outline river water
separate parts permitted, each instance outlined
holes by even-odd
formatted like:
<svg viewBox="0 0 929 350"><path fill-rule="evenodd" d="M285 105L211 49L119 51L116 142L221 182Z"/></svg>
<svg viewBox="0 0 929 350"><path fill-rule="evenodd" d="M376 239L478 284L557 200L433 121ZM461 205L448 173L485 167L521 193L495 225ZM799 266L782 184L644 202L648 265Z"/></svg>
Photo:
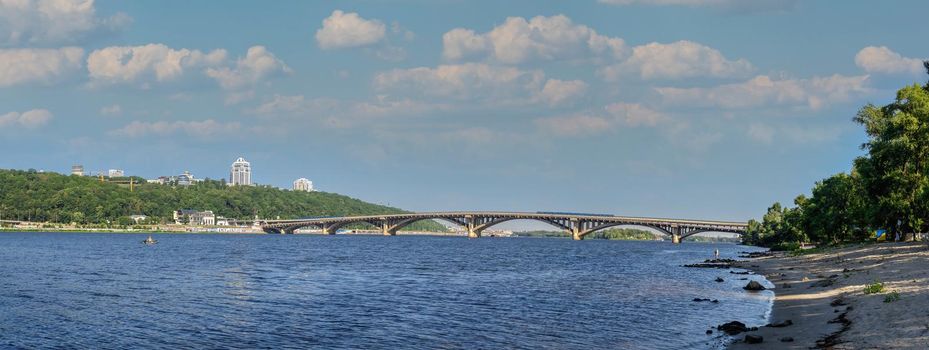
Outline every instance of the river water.
<svg viewBox="0 0 929 350"><path fill-rule="evenodd" d="M751 293L743 291L744 279L760 277L730 274L728 270L685 268L679 265L705 260L718 247L722 257L736 257L739 251L754 249L730 244L648 242L527 238L466 238L415 236L211 235L177 234L154 235L158 245L142 245L143 234L0 233L0 348L90 348L101 349L152 348L485 349L695 349L720 347L722 336L705 334L712 326L736 319L755 326L764 323L771 301L771 292ZM720 303L694 302L693 298L719 299ZM712 281L718 276L725 278L723 284Z"/></svg>

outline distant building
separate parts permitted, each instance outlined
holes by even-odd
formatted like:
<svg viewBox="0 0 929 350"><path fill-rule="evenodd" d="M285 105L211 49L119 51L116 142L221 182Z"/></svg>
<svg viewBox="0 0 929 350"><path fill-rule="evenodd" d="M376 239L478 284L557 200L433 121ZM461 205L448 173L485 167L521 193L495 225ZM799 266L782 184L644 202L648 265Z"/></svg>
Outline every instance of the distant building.
<svg viewBox="0 0 929 350"><path fill-rule="evenodd" d="M229 184L232 186L248 186L252 184L251 179L251 170L250 163L240 156L232 165L230 175L230 180Z"/></svg>
<svg viewBox="0 0 929 350"><path fill-rule="evenodd" d="M176 224L184 224L202 226L212 226L216 224L216 217L212 211L200 211L188 209L174 211L174 219Z"/></svg>
<svg viewBox="0 0 929 350"><path fill-rule="evenodd" d="M293 182L293 190L296 191L302 191L311 192L314 190L313 187L313 182L305 178L299 178Z"/></svg>
<svg viewBox="0 0 929 350"><path fill-rule="evenodd" d="M108 172L108 176L111 177L124 177L124 171L120 169L109 169Z"/></svg>
<svg viewBox="0 0 929 350"><path fill-rule="evenodd" d="M74 175L79 176L83 176L84 174L84 169L83 165L73 165L71 168L71 174Z"/></svg>
<svg viewBox="0 0 929 350"><path fill-rule="evenodd" d="M218 226L230 226L230 219L226 218L222 216L217 216L215 220L215 225Z"/></svg>
<svg viewBox="0 0 929 350"><path fill-rule="evenodd" d="M130 218L137 224L141 222L146 220L148 217L145 215L131 215Z"/></svg>
<svg viewBox="0 0 929 350"><path fill-rule="evenodd" d="M191 185L196 181L194 177L189 171L185 171L184 173L177 176L176 181L177 185L182 186L187 186Z"/></svg>

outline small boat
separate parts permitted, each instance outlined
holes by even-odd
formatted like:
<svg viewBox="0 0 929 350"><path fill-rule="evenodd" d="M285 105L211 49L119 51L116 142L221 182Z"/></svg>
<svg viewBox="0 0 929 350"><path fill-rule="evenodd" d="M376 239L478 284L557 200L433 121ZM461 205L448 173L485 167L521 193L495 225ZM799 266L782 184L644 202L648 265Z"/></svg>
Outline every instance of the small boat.
<svg viewBox="0 0 929 350"><path fill-rule="evenodd" d="M142 243L148 245L153 245L157 243L157 241L153 239L151 235L149 235L147 239L143 240Z"/></svg>

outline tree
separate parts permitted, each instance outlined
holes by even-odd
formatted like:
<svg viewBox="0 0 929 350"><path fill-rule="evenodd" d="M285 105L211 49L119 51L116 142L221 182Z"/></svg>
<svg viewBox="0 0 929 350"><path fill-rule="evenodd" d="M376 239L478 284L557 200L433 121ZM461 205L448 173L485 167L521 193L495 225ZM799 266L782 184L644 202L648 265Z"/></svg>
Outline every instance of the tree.
<svg viewBox="0 0 929 350"><path fill-rule="evenodd" d="M867 234L867 219L865 213L866 200L864 196L860 176L853 172L852 174L840 173L817 183L812 191L812 196L805 204L802 228L813 242L834 244L839 242L864 238Z"/></svg>
<svg viewBox="0 0 929 350"><path fill-rule="evenodd" d="M869 140L861 146L868 151L868 155L855 160L855 168L861 175L865 190L873 203L872 220L877 226L889 228L891 232L913 233L927 230L925 218L929 217L929 180L927 176L929 172L929 84L922 86L913 84L898 91L895 101L883 107L878 107L870 104L861 109L854 120L865 127Z"/></svg>

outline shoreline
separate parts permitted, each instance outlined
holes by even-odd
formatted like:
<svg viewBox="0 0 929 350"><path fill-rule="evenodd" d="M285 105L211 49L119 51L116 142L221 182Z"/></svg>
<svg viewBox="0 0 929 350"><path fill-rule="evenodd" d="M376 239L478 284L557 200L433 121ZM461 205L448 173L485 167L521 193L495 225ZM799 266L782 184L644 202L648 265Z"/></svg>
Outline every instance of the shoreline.
<svg viewBox="0 0 929 350"><path fill-rule="evenodd" d="M929 273L929 247L925 242L900 243L867 244L836 248L794 256L785 252L777 252L769 256L754 258L734 263L733 267L749 270L765 278L774 286L775 297L770 314L769 325L733 336L734 340L727 349L887 349L929 349ZM747 335L763 337L762 343L752 344L744 342ZM871 285L876 292L876 283L881 283L883 290L873 293L865 293L865 288Z"/></svg>

